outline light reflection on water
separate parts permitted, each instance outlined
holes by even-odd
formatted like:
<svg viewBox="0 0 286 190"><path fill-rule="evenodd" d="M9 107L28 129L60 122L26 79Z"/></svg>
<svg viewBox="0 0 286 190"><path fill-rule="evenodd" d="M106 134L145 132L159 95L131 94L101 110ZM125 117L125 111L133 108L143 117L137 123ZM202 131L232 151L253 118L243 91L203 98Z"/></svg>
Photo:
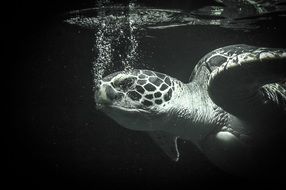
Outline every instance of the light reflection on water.
<svg viewBox="0 0 286 190"><path fill-rule="evenodd" d="M273 16L278 17L285 17L286 4L284 0L257 1L241 0L243 1L221 0L215 0L223 5L221 6L210 6L201 8L196 10L188 11L169 9L158 9L138 6L135 0L131 1L127 6L115 5L109 0L99 0L95 8L74 11L70 12L66 22L70 24L94 31L94 35L95 43L93 49L94 57L93 66L94 80L95 82L103 77L107 71L112 71L115 65L121 65L124 70L131 69L139 65L138 60L140 56L139 49L139 44L138 40L144 35L144 30L159 30L182 26L209 25L221 27L236 30L241 30L245 32L258 29L262 26L258 23L266 20L271 22ZM144 67L141 62L139 67Z"/></svg>

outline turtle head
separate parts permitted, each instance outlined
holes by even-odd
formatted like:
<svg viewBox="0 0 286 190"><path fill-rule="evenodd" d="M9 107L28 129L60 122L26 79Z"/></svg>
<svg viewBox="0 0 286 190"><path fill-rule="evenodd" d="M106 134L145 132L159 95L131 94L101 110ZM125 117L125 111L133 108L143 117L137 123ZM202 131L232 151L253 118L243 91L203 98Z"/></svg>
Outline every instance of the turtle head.
<svg viewBox="0 0 286 190"><path fill-rule="evenodd" d="M105 77L96 84L95 93L95 100L98 108L104 112L118 123L127 128L135 130L143 130L145 131L156 130L163 126L164 119L168 114L168 108L174 97L174 90L180 81L172 78L164 74L152 71L135 69L130 71L123 71L114 73Z"/></svg>

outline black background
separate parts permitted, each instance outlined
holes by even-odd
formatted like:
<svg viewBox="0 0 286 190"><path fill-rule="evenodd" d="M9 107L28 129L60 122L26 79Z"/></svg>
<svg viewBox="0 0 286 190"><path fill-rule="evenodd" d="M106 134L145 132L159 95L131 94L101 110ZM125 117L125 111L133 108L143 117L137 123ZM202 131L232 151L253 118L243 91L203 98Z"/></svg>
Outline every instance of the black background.
<svg viewBox="0 0 286 190"><path fill-rule="evenodd" d="M5 12L3 18L3 23L5 54L10 73L6 80L8 100L2 100L9 106L8 117L9 138L4 145L8 148L9 154L7 168L7 175L10 185L23 186L29 185L35 188L50 187L93 187L101 185L113 187L118 184L135 188L162 187L170 184L177 185L187 184L190 188L195 184L208 184L219 185L219 181L239 184L249 181L243 178L232 176L221 171L208 162L203 155L189 144L181 143L182 148L190 149L190 153L186 154L181 162L173 163L156 147L152 143L147 135L125 129L121 127L101 113L95 110L92 87L93 79L91 68L92 58L89 51L81 51L91 49L93 44L88 36L75 32L71 32L71 27L62 25L63 14L71 10L86 8L94 6L94 1L49 1L45 0L36 2L29 1L21 2L14 1ZM202 34L195 43L187 48L196 49L192 58L187 58L188 53L182 48L177 50L182 50L182 65L176 67L183 68L174 74L171 69L158 66L161 71L186 81L191 73L186 72L183 63L189 61L194 63L209 50L230 43L230 37L224 29L218 29L216 35ZM279 35L284 31L279 32L276 36L270 35L266 38L268 31L254 35L236 32L237 39L231 39L232 43L250 43L257 45L285 47ZM200 1L196 3L188 1L147 1L143 4L155 7L184 9L189 10L195 9L211 4L206 1ZM163 30L161 39L156 43L163 43L168 38ZM177 38L175 44L184 44L184 39ZM198 33L203 28L199 27L193 31ZM194 48L200 41L202 47ZM170 39L170 44L166 42L166 47L173 43ZM226 40L221 40L223 35ZM211 39L209 43L204 42Z"/></svg>

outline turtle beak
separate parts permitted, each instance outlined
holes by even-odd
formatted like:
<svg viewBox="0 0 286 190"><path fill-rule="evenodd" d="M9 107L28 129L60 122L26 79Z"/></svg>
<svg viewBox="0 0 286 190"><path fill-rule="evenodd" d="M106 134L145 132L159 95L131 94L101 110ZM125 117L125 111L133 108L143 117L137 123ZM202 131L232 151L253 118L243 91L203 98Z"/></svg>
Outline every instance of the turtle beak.
<svg viewBox="0 0 286 190"><path fill-rule="evenodd" d="M110 98L108 97L107 92L107 85L103 83L101 82L103 81L98 81L95 86L95 101L98 108L99 106L99 108L105 105L109 105L113 103L112 102Z"/></svg>
<svg viewBox="0 0 286 190"><path fill-rule="evenodd" d="M103 107L112 105L114 102L115 101L120 99L121 97L119 93L115 90L109 82L105 82L100 80L100 81L97 82L95 86L95 100L96 104L99 109Z"/></svg>

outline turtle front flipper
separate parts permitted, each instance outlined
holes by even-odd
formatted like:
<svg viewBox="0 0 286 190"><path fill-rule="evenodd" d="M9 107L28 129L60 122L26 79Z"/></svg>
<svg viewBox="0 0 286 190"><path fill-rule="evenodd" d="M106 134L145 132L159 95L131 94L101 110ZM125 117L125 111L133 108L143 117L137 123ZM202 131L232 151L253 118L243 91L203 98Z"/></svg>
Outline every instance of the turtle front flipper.
<svg viewBox="0 0 286 190"><path fill-rule="evenodd" d="M242 45L236 45L242 47L240 52L237 52L229 57L225 62L214 70L211 73L208 84L208 91L209 95L214 102L228 112L242 119L250 121L252 120L256 121L258 117L264 118L274 113L286 118L286 93L285 86L278 84L286 80L286 49L261 48L257 48L250 46ZM235 44L232 48L237 48ZM230 49L231 45L226 48Z"/></svg>

